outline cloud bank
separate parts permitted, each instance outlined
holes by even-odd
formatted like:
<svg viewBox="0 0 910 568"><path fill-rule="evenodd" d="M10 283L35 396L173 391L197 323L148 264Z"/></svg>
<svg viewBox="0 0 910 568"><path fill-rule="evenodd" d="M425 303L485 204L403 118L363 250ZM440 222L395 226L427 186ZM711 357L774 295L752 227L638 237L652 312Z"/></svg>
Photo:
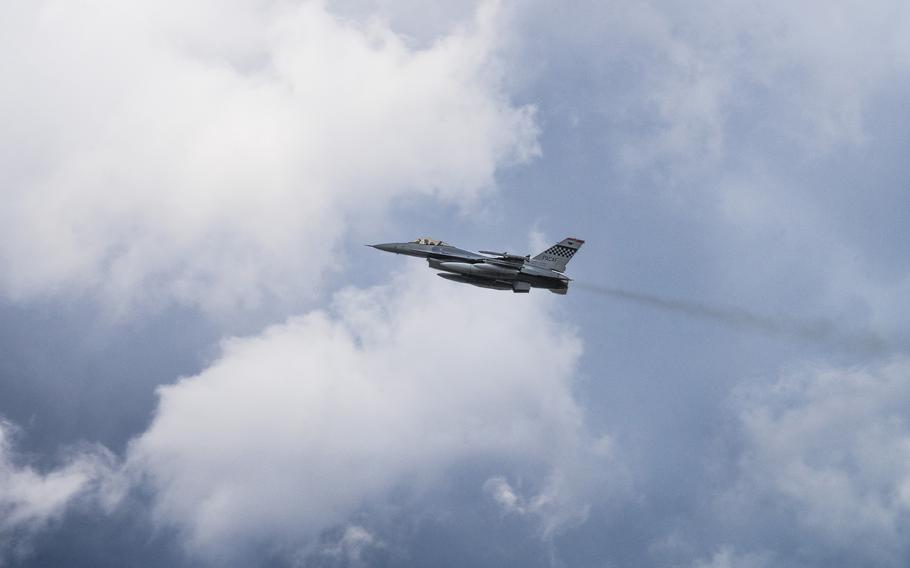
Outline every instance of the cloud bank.
<svg viewBox="0 0 910 568"><path fill-rule="evenodd" d="M255 542L294 548L310 541L322 531L344 524L356 513L378 507L402 494L414 499L446 480L452 469L475 463L491 475L508 474L520 462L530 488L540 493L533 506L546 533L584 517L594 479L609 472L610 448L607 440L589 438L581 413L572 396L572 379L582 346L572 330L552 318L549 298L491 294L430 278L421 267L398 277L393 284L366 290L347 290L337 295L331 311L317 311L268 328L259 336L226 340L220 358L198 375L160 389L160 404L151 427L130 446L128 468L144 477L156 493L155 515L161 522L181 527L191 550L207 555L234 554Z"/></svg>
<svg viewBox="0 0 910 568"><path fill-rule="evenodd" d="M375 220L394 199L424 195L469 202L492 187L496 168L525 160L537 153L533 108L512 106L502 87L501 69L496 63L502 17L492 4L480 6L475 17L422 48L413 47L380 20L342 21L319 2L292 4L239 0L229 3L126 2L121 4L37 2L7 6L0 27L0 75L12 78L0 94L5 123L0 136L0 172L4 203L0 216L0 292L12 299L89 294L118 310L138 304L175 302L217 313L256 306L265 300L306 297L337 264L341 238L365 219Z"/></svg>

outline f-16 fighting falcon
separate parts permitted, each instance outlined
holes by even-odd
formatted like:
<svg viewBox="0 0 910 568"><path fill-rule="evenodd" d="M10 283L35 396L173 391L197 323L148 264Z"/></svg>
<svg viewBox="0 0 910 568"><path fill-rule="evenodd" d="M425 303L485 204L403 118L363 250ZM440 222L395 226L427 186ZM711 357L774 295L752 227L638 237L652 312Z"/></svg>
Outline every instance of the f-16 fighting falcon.
<svg viewBox="0 0 910 568"><path fill-rule="evenodd" d="M487 251L472 252L455 247L442 241L429 238L419 238L410 242L366 245L384 251L426 258L430 268L442 271L437 276L453 281L490 289L511 290L516 293L528 293L531 288L543 288L557 294L566 294L571 279L563 274L569 261L583 244L583 240L568 237L534 257Z"/></svg>

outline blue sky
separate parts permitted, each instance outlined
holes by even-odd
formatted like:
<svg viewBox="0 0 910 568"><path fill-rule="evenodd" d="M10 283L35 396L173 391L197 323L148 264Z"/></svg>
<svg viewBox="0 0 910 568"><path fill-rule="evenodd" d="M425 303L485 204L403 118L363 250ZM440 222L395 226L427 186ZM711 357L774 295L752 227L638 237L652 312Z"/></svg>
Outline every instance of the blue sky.
<svg viewBox="0 0 910 568"><path fill-rule="evenodd" d="M904 566L910 556L910 422L908 192L910 13L900 2L576 3L252 2L118 3L3 5L0 165L0 501L0 565L525 566ZM566 296L507 294L444 282L414 259L385 255L361 245L427 235L468 248L530 252L570 235L587 241L568 269L580 285ZM618 288L657 299L649 305L590 288Z"/></svg>

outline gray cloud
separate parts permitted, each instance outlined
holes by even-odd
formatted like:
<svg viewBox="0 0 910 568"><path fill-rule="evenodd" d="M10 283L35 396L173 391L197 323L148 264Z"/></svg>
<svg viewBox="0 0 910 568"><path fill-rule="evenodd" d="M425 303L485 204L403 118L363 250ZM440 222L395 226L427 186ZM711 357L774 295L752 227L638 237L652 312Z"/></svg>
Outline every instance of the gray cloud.
<svg viewBox="0 0 910 568"><path fill-rule="evenodd" d="M715 510L728 535L738 539L740 547L769 551L777 557L775 565L817 565L831 555L845 565L902 566L908 554L907 544L902 537L910 520L910 436L907 407L910 396L910 371L907 360L902 358L881 365L856 369L818 368L786 376L770 388L741 388L735 403L744 443L735 483L714 502ZM786 549L797 539L798 555ZM750 538L748 530L757 530Z"/></svg>
<svg viewBox="0 0 910 568"><path fill-rule="evenodd" d="M57 467L46 471L40 470L25 462L25 457L17 454L13 443L17 430L12 424L0 420L0 566L7 559L21 558L29 552L32 537L50 524L61 520L69 505L83 496L109 509L115 505L125 487L116 477L116 458L102 447L81 448L72 450Z"/></svg>

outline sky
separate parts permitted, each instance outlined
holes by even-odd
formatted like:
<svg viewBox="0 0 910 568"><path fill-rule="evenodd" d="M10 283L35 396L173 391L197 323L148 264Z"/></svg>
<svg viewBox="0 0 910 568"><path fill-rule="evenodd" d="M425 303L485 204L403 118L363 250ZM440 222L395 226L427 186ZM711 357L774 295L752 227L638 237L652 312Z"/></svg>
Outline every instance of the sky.
<svg viewBox="0 0 910 568"><path fill-rule="evenodd" d="M294 1L290 0L0 2L0 442L0 566L481 566L734 568L908 565L910 521L910 166L910 7L899 1L555 2ZM418 259L386 255L363 244L406 241L422 235L466 248L535 253L569 235L587 241L567 269L574 281L567 296L486 290L441 280Z"/></svg>

